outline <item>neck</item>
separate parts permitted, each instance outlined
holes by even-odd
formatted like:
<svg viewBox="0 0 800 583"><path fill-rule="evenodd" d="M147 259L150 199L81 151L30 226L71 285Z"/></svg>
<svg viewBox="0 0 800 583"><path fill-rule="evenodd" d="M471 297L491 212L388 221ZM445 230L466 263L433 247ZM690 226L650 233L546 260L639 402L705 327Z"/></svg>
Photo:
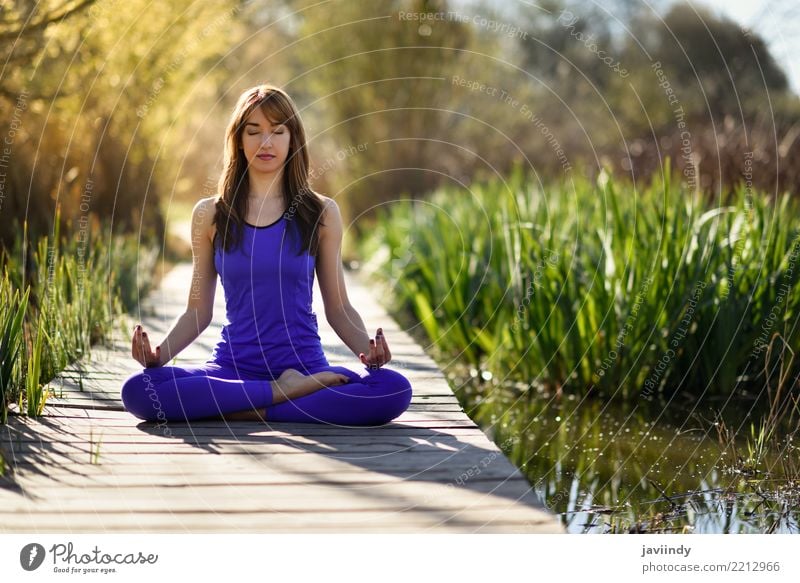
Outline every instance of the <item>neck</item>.
<svg viewBox="0 0 800 583"><path fill-rule="evenodd" d="M283 200L282 171L272 173L254 172L248 169L249 187L249 194L250 198L264 200Z"/></svg>

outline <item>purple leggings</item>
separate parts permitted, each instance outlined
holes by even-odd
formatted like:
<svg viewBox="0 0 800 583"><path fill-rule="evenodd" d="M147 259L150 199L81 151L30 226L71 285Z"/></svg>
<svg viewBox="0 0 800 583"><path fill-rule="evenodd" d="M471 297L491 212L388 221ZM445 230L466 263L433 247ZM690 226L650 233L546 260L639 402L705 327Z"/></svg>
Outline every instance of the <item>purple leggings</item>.
<svg viewBox="0 0 800 583"><path fill-rule="evenodd" d="M399 372L385 368L374 370L365 369L359 373L344 367L331 365L307 369L297 369L303 374L330 371L346 375L351 382L321 389L304 396L272 405L272 391L269 376L240 374L235 369L212 362L194 366L164 366L144 369L129 376L121 388L121 398L126 410L138 418L148 421L186 421L215 417L234 412L266 408L266 422L294 422L351 425L382 425L402 414L408 407L412 394L410 382Z"/></svg>

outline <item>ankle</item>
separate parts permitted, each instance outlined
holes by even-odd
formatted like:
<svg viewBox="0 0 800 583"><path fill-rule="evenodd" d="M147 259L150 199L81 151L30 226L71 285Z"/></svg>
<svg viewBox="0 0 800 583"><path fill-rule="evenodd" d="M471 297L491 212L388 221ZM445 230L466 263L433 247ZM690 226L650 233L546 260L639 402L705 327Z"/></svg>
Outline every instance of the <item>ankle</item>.
<svg viewBox="0 0 800 583"><path fill-rule="evenodd" d="M275 404L283 402L289 399L284 390L280 385L277 378L274 380L270 381L270 386L272 394L272 404Z"/></svg>

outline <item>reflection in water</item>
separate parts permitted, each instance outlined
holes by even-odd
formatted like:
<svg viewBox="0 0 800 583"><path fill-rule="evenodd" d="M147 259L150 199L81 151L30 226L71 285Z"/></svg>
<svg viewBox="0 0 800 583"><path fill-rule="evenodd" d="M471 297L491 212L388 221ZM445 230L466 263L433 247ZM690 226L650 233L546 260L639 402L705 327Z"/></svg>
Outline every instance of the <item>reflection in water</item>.
<svg viewBox="0 0 800 583"><path fill-rule="evenodd" d="M714 414L722 408L720 402L656 405L643 401L636 404L582 400L572 395L559 402L534 393L482 388L470 380L465 384L455 383L456 392L465 410L498 444L514 444L503 451L523 471L547 506L559 515L570 533L605 533L610 532L781 533L798 532L800 485L789 478L796 475L797 447L790 441L754 468L745 469L719 441ZM750 418L759 419L760 415L739 404L737 410L722 410L724 423L737 430L737 452L748 452L745 437L750 435Z"/></svg>

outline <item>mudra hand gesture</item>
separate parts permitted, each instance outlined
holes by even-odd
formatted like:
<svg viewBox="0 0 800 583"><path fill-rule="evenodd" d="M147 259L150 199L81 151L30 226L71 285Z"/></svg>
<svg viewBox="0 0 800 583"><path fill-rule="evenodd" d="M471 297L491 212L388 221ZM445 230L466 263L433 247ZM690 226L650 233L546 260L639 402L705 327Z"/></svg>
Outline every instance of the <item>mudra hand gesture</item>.
<svg viewBox="0 0 800 583"><path fill-rule="evenodd" d="M156 347L155 351L152 350L146 333L141 325L137 325L134 331L132 341L132 355L134 359L141 363L144 367L149 368L161 366L161 360L160 345Z"/></svg>
<svg viewBox="0 0 800 583"><path fill-rule="evenodd" d="M387 343L383 333L382 328L378 328L375 339L370 339L369 355L360 352L359 357L362 363L369 369L377 369L387 363L391 360L391 354Z"/></svg>

